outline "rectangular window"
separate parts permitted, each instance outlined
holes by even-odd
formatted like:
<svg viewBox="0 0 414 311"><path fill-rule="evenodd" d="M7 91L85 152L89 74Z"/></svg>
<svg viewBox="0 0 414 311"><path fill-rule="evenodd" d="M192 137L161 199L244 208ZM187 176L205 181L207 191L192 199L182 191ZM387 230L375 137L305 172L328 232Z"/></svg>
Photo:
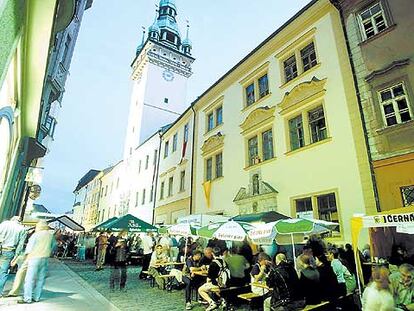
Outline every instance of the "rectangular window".
<svg viewBox="0 0 414 311"><path fill-rule="evenodd" d="M400 192L401 191L403 205L404 207L414 205L414 185L409 185L411 186L405 186L400 188Z"/></svg>
<svg viewBox="0 0 414 311"><path fill-rule="evenodd" d="M268 77L266 73L265 75L264 75L258 79L259 95L260 99L261 98L269 94Z"/></svg>
<svg viewBox="0 0 414 311"><path fill-rule="evenodd" d="M180 176L180 191L184 191L185 189L185 171L181 171Z"/></svg>
<svg viewBox="0 0 414 311"><path fill-rule="evenodd" d="M208 158L206 161L206 180L208 181L212 179L212 158Z"/></svg>
<svg viewBox="0 0 414 311"><path fill-rule="evenodd" d="M135 207L139 206L138 205L139 199L139 194L140 193L136 192L135 203Z"/></svg>
<svg viewBox="0 0 414 311"><path fill-rule="evenodd" d="M168 157L169 147L169 141L167 141L165 142L164 151L164 158Z"/></svg>
<svg viewBox="0 0 414 311"><path fill-rule="evenodd" d="M154 190L153 186L151 186L150 197L150 202L154 201L153 200Z"/></svg>
<svg viewBox="0 0 414 311"><path fill-rule="evenodd" d="M173 192L173 177L171 177L169 178L168 189L168 195L169 197L172 196Z"/></svg>
<svg viewBox="0 0 414 311"><path fill-rule="evenodd" d="M141 164L142 164L141 160L139 160L138 165L138 173L142 172L141 171Z"/></svg>
<svg viewBox="0 0 414 311"><path fill-rule="evenodd" d="M215 156L215 168L216 174L215 176L216 178L224 176L223 175L223 166L222 157L222 153L220 153Z"/></svg>
<svg viewBox="0 0 414 311"><path fill-rule="evenodd" d="M272 129L269 130L262 133L262 137L263 159L264 161L270 159L274 157L273 146L273 140Z"/></svg>
<svg viewBox="0 0 414 311"><path fill-rule="evenodd" d="M214 118L213 113L210 113L207 117L207 132L213 129L214 127Z"/></svg>
<svg viewBox="0 0 414 311"><path fill-rule="evenodd" d="M363 37L367 39L372 37L378 33L386 29L388 25L385 18L385 15L380 3L379 2L362 11L359 15L360 21L362 27Z"/></svg>
<svg viewBox="0 0 414 311"><path fill-rule="evenodd" d="M188 142L189 126L188 122L186 125L185 123L184 130L184 143L187 142Z"/></svg>
<svg viewBox="0 0 414 311"><path fill-rule="evenodd" d="M155 166L157 162L158 151L156 148L154 151L153 164L153 166Z"/></svg>
<svg viewBox="0 0 414 311"><path fill-rule="evenodd" d="M252 83L245 88L246 96L246 106L249 106L255 102L254 84L255 83Z"/></svg>
<svg viewBox="0 0 414 311"><path fill-rule="evenodd" d="M223 109L221 105L220 107L215 110L216 118L216 126L217 126L223 123L223 119L222 121L223 115Z"/></svg>
<svg viewBox="0 0 414 311"><path fill-rule="evenodd" d="M256 164L260 162L260 160L258 154L258 140L256 135L248 140L248 148L249 164L250 166Z"/></svg>
<svg viewBox="0 0 414 311"><path fill-rule="evenodd" d="M336 199L334 193L332 193L325 195L317 196L318 212L319 219L322 220L339 223L339 217L337 209Z"/></svg>
<svg viewBox="0 0 414 311"><path fill-rule="evenodd" d="M173 137L173 141L172 152L175 152L177 149L177 143L178 137L176 132Z"/></svg>
<svg viewBox="0 0 414 311"><path fill-rule="evenodd" d="M164 199L164 192L165 186L165 182L163 182L165 181L161 182L160 191L160 199Z"/></svg>
<svg viewBox="0 0 414 311"><path fill-rule="evenodd" d="M297 68L295 55L292 55L292 56L283 62L283 64L285 75L285 82L287 82L297 77L298 73Z"/></svg>
<svg viewBox="0 0 414 311"><path fill-rule="evenodd" d="M302 59L303 69L304 72L315 66L317 63L316 55L315 50L314 43L312 42L300 51L301 59Z"/></svg>
<svg viewBox="0 0 414 311"><path fill-rule="evenodd" d="M403 83L398 84L393 86L379 92L379 99L382 107L382 111L385 123L388 127L396 124L403 123L412 119L412 115L410 111L409 102L405 87Z"/></svg>
<svg viewBox="0 0 414 311"><path fill-rule="evenodd" d="M142 200L141 204L144 205L145 203L145 199L146 189L143 189L142 196Z"/></svg>
<svg viewBox="0 0 414 311"><path fill-rule="evenodd" d="M69 34L66 39L63 53L62 58L62 63L65 65L67 65L69 54L69 52L71 44L72 39L71 38Z"/></svg>
<svg viewBox="0 0 414 311"><path fill-rule="evenodd" d="M322 140L327 138L327 132L325 119L324 114L323 108L322 106L308 112L309 128L310 128L311 138L311 143L314 143Z"/></svg>
<svg viewBox="0 0 414 311"><path fill-rule="evenodd" d="M312 202L310 197L306 198L303 198L295 200L296 210L296 217L299 218L313 218L313 213Z"/></svg>
<svg viewBox="0 0 414 311"><path fill-rule="evenodd" d="M106 185L105 190L105 196L107 196L108 189L108 185Z"/></svg>
<svg viewBox="0 0 414 311"><path fill-rule="evenodd" d="M145 168L146 169L148 169L149 163L149 155L146 155Z"/></svg>
<svg viewBox="0 0 414 311"><path fill-rule="evenodd" d="M120 180L118 176L117 180L116 187L118 190Z"/></svg>
<svg viewBox="0 0 414 311"><path fill-rule="evenodd" d="M302 119L302 115L300 115L296 117L290 120L289 119L289 124L290 142L291 150L295 150L304 146L304 136Z"/></svg>

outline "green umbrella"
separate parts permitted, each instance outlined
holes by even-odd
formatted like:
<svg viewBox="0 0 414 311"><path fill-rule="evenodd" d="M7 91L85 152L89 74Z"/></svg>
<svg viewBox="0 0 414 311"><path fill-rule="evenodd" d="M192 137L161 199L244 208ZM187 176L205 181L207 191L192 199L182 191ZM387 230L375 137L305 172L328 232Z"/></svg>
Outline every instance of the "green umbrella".
<svg viewBox="0 0 414 311"><path fill-rule="evenodd" d="M157 228L154 226L130 214L126 214L118 219L109 223L105 224L105 229L107 229L111 231L115 231L117 232L125 230L129 232L157 232Z"/></svg>
<svg viewBox="0 0 414 311"><path fill-rule="evenodd" d="M231 221L213 223L203 227L197 230L197 235L206 238L212 238L214 237L221 240L234 241L243 241L249 231L255 228L255 226L249 223L243 222L234 221L230 220Z"/></svg>
<svg viewBox="0 0 414 311"><path fill-rule="evenodd" d="M110 218L105 221L104 221L101 223L92 228L90 231L97 231L106 230L105 226L111 222L112 222L118 219L117 217L114 217Z"/></svg>

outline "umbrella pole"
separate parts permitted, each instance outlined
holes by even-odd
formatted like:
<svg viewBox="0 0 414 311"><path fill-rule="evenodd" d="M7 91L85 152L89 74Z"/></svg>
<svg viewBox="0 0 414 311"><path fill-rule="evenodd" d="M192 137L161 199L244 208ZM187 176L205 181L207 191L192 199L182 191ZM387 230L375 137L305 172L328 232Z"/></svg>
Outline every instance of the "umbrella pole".
<svg viewBox="0 0 414 311"><path fill-rule="evenodd" d="M292 247L292 251L294 263L295 270L296 268L296 260L295 245L293 235L293 233L291 233L291 239Z"/></svg>
<svg viewBox="0 0 414 311"><path fill-rule="evenodd" d="M188 236L185 237L186 241L185 243L184 258L184 262L186 262L187 252L188 238Z"/></svg>

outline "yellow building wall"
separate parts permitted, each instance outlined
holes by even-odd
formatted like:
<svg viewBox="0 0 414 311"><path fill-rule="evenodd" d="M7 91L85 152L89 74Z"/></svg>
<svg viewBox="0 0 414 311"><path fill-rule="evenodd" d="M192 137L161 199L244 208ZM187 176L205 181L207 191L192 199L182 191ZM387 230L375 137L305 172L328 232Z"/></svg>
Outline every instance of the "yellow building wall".
<svg viewBox="0 0 414 311"><path fill-rule="evenodd" d="M401 192L400 187L405 186L414 185L414 152L406 155L390 158L385 160L375 161L373 162L376 179L381 210L384 211L395 209L403 207L402 195Z"/></svg>
<svg viewBox="0 0 414 311"><path fill-rule="evenodd" d="M179 200L163 205L158 206L155 210L155 223L172 224L176 223L178 218L184 216L189 215L190 198L184 198L186 199Z"/></svg>

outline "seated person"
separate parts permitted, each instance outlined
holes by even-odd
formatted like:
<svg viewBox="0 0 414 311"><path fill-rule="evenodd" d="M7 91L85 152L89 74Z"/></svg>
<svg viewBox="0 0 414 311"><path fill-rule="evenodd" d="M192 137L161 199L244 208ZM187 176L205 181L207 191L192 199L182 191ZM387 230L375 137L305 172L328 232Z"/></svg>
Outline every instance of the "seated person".
<svg viewBox="0 0 414 311"><path fill-rule="evenodd" d="M339 253L337 248L333 247L332 247L330 248L329 248L327 253L328 253L327 257L328 261L330 261L332 268L337 277L339 292L340 296L345 296L347 293L345 277L345 274L347 270L346 268L339 259Z"/></svg>
<svg viewBox="0 0 414 311"><path fill-rule="evenodd" d="M205 266L200 266L200 260L202 256L202 252L198 250L195 250L192 256L189 256L186 261L186 265L184 266L182 280L185 285L185 290L186 310L192 310L191 297L191 287L197 288L205 281L205 277L199 275L195 275L194 272L201 271L206 271Z"/></svg>
<svg viewBox="0 0 414 311"><path fill-rule="evenodd" d="M218 290L220 288L219 286L218 279L221 268L226 265L221 255L221 249L216 246L213 250L213 259L209 267L208 272L207 279L206 283L199 287L198 292L201 297L209 303L209 305L205 311L210 311L216 309L218 306L209 294L214 290Z"/></svg>
<svg viewBox="0 0 414 311"><path fill-rule="evenodd" d="M165 279L161 278L160 277L161 273L160 272L163 267L162 264L168 262L168 256L163 250L163 249L162 245L157 244L159 245L156 245L155 250L152 254L149 266L148 274L154 277L155 280L157 284L160 288L164 288L165 284Z"/></svg>
<svg viewBox="0 0 414 311"><path fill-rule="evenodd" d="M209 247L208 247L204 249L203 255L200 261L200 265L203 266L209 266L213 259L213 248Z"/></svg>
<svg viewBox="0 0 414 311"><path fill-rule="evenodd" d="M239 254L240 249L238 247L234 247L228 256L224 259L230 271L230 275L229 286L236 286L236 287L245 285L249 281L246 277L246 270L251 266L245 257Z"/></svg>
<svg viewBox="0 0 414 311"><path fill-rule="evenodd" d="M251 291L256 294L262 296L268 293L269 291L268 289L260 287L253 285L253 283L261 283L265 285L266 283L266 278L272 266L272 264L270 256L263 252L262 252L260 253L259 253L257 258L257 262L253 267L250 273L252 286L251 284Z"/></svg>
<svg viewBox="0 0 414 311"><path fill-rule="evenodd" d="M320 290L320 296L322 301L332 301L340 296L340 291L336 275L333 270L329 262L324 254L322 254L316 257L316 261L317 269L319 273L319 277L321 286Z"/></svg>
<svg viewBox="0 0 414 311"><path fill-rule="evenodd" d="M414 284L413 280L414 274L414 267L410 264L403 264L399 267L399 271L394 273L390 275L391 287L392 292L397 310L414 310Z"/></svg>
<svg viewBox="0 0 414 311"><path fill-rule="evenodd" d="M301 270L299 280L299 284L300 288L304 289L305 300L306 304L311 304L309 305L318 304L321 302L320 277L319 273L317 269L311 266L311 257L303 254L298 257L297 261L301 261L302 270Z"/></svg>
<svg viewBox="0 0 414 311"><path fill-rule="evenodd" d="M275 259L276 265L270 272L266 282L267 286L273 289L272 296L264 300L264 311L277 310L297 310L303 308L305 304L304 298L299 287L299 281L298 276L293 266L287 262L286 256L282 253L277 254Z"/></svg>
<svg viewBox="0 0 414 311"><path fill-rule="evenodd" d="M365 288L362 298L362 306L364 311L390 311L399 310L394 308L394 300L390 289L389 278L389 270L385 267L373 267L372 272L371 282Z"/></svg>

